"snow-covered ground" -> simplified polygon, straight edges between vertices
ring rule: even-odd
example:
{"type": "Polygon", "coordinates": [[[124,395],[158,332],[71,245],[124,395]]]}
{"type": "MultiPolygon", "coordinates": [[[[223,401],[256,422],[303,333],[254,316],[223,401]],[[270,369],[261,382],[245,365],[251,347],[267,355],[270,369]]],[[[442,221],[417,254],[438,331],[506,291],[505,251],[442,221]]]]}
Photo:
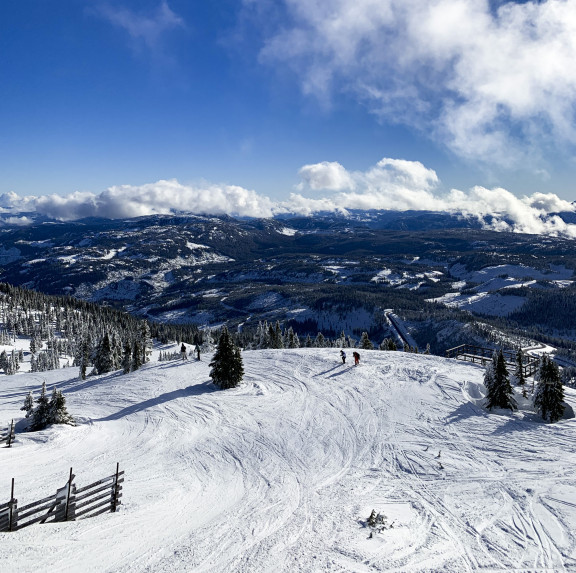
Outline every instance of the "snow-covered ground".
{"type": "MultiPolygon", "coordinates": [[[[16,478],[16,495],[21,505],[51,494],[65,482],[72,465],[79,486],[113,473],[117,460],[126,473],[121,511],[77,522],[35,525],[17,532],[0,534],[0,572],[204,572],[541,571],[576,571],[576,419],[546,425],[529,412],[486,412],[482,407],[482,369],[439,357],[394,352],[362,351],[360,367],[339,363],[337,349],[301,349],[244,352],[245,383],[237,389],[217,391],[209,381],[206,355],[201,362],[154,362],[128,376],[117,373],[77,380],[75,369],[3,377],[0,381],[0,426],[22,413],[18,410],[28,390],[37,393],[43,380],[65,392],[70,412],[79,417],[78,427],[55,426],[39,433],[21,433],[12,449],[0,448],[0,502],[8,501],[11,477],[16,478]],[[385,514],[392,527],[370,537],[365,523],[372,509],[385,514]]],[[[567,401],[575,406],[576,394],[567,389],[567,401]]]]}

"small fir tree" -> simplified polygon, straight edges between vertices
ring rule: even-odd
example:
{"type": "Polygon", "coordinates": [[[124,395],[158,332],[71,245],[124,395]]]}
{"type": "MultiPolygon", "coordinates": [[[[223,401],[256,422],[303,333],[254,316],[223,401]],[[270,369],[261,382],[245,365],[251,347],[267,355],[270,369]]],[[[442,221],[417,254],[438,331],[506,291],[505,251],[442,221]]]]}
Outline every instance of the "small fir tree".
{"type": "Polygon", "coordinates": [[[96,371],[99,374],[104,374],[112,371],[114,367],[114,363],[112,349],[109,335],[106,332],[99,343],[93,360],[96,371]]]}
{"type": "Polygon", "coordinates": [[[56,424],[65,424],[74,425],[74,419],[67,411],[65,398],[61,391],[54,388],[49,405],[49,423],[56,424]]]}
{"type": "Polygon", "coordinates": [[[143,353],[140,341],[136,340],[133,345],[132,350],[132,371],[138,370],[142,365],[142,359],[143,353]]]}
{"type": "Polygon", "coordinates": [[[123,357],[122,364],[124,374],[131,372],[132,366],[132,345],[127,340],[124,345],[123,357]]]}
{"type": "Polygon", "coordinates": [[[360,348],[364,349],[365,350],[370,350],[374,349],[373,343],[370,340],[367,332],[363,332],[361,336],[360,344],[360,348]]]}
{"type": "Polygon", "coordinates": [[[34,406],[34,401],[33,397],[32,392],[29,392],[26,397],[23,405],[20,409],[26,412],[25,417],[28,418],[33,414],[34,406]]]}
{"type": "Polygon", "coordinates": [[[79,363],[79,374],[81,379],[84,380],[86,379],[86,373],[89,361],[89,344],[87,340],[83,340],[81,344],[80,350],[79,363]]]}
{"type": "Polygon", "coordinates": [[[214,356],[210,364],[211,369],[210,373],[213,383],[223,389],[233,388],[239,385],[243,377],[244,372],[242,358],[240,351],[234,344],[228,331],[227,327],[223,327],[214,356]]]}
{"type": "Polygon", "coordinates": [[[513,396],[513,390],[509,380],[508,372],[502,350],[500,350],[497,356],[493,377],[493,382],[489,383],[487,388],[486,405],[487,409],[500,408],[510,409],[513,411],[517,409],[517,404],[513,396]]]}
{"type": "Polygon", "coordinates": [[[516,355],[516,367],[514,373],[514,379],[517,385],[521,386],[525,385],[526,381],[524,373],[523,360],[523,354],[521,349],[518,349],[516,355]]]}
{"type": "Polygon", "coordinates": [[[544,420],[552,423],[561,419],[564,413],[564,395],[563,388],[558,367],[548,356],[544,355],[541,360],[538,378],[539,378],[534,396],[533,403],[535,408],[540,414],[544,420]]]}
{"type": "Polygon", "coordinates": [[[50,407],[49,400],[46,394],[46,385],[44,381],[39,398],[36,400],[36,404],[32,416],[32,422],[30,428],[32,431],[43,430],[50,422],[50,407]]]}

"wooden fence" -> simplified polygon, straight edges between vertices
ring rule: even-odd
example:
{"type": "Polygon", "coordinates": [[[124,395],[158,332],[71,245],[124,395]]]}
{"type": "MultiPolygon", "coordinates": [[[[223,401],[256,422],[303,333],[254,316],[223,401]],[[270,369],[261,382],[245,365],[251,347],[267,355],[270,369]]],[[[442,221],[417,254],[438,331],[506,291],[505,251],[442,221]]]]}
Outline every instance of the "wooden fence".
{"type": "MultiPolygon", "coordinates": [[[[482,347],[466,344],[464,344],[446,351],[446,357],[451,358],[478,363],[485,365],[488,361],[492,359],[494,352],[498,352],[493,348],[482,347]]],[[[522,353],[523,363],[523,369],[525,377],[533,375],[537,370],[539,366],[539,358],[522,353]]],[[[502,350],[505,361],[510,366],[516,366],[516,351],[512,350],[502,350]]]]}
{"type": "Polygon", "coordinates": [[[65,486],[57,490],[56,494],[20,507],[14,496],[14,477],[12,481],[10,501],[0,505],[0,532],[7,531],[15,531],[36,523],[43,523],[58,522],[82,519],[96,516],[109,511],[115,512],[121,503],[122,492],[122,484],[124,480],[124,471],[120,471],[118,462],[115,474],[78,489],[73,481],[75,477],[70,467],[69,478],[65,486]]]}
{"type": "Polygon", "coordinates": [[[11,447],[11,446],[15,439],[15,431],[14,420],[12,420],[10,426],[0,434],[0,443],[6,442],[7,447],[11,447]]]}

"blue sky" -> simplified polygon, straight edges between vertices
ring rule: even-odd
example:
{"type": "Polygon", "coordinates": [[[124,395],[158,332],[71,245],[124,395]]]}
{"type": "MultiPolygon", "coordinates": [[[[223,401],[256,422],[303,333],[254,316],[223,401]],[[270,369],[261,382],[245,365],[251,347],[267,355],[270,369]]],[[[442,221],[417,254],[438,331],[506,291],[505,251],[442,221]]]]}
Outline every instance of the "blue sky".
{"type": "Polygon", "coordinates": [[[576,7],[567,0],[516,2],[472,0],[217,0],[19,0],[0,3],[0,193],[13,192],[22,197],[81,192],[98,196],[107,190],[141,190],[160,181],[174,181],[198,194],[198,190],[241,188],[275,202],[288,200],[291,193],[311,200],[334,199],[333,193],[370,194],[385,187],[400,194],[404,180],[408,189],[444,197],[455,187],[471,199],[470,189],[502,187],[516,196],[552,193],[565,200],[576,200],[574,106],[576,89],[576,7]],[[418,179],[420,165],[435,175],[418,179]]]}

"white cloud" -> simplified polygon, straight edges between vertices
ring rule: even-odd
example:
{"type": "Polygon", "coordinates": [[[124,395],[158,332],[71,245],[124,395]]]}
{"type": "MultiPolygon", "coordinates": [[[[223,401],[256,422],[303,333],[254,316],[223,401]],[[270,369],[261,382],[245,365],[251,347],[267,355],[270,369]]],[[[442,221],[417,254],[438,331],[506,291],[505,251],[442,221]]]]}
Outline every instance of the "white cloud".
{"type": "Polygon", "coordinates": [[[54,195],[21,197],[13,193],[0,195],[0,205],[4,211],[28,210],[60,220],[71,220],[88,217],[126,218],[158,214],[168,214],[180,211],[197,214],[228,214],[237,216],[260,217],[272,217],[274,203],[268,198],[239,186],[208,184],[193,186],[183,185],[175,180],[162,180],[154,183],[137,186],[124,185],[112,187],[99,194],[88,192],[78,192],[64,196],[54,195]]]}
{"type": "MultiPolygon", "coordinates": [[[[307,165],[304,174],[307,178],[297,189],[301,192],[292,194],[289,200],[279,205],[275,211],[293,212],[307,215],[321,211],[336,211],[345,212],[350,209],[423,210],[453,212],[477,218],[485,228],[496,230],[569,237],[576,238],[576,225],[566,223],[553,213],[576,211],[576,206],[554,194],[535,193],[521,198],[502,188],[489,189],[479,186],[473,188],[466,192],[454,189],[444,194],[439,193],[439,181],[436,173],[418,162],[385,158],[366,171],[347,171],[339,164],[338,172],[341,179],[352,182],[346,186],[322,197],[318,196],[320,178],[313,180],[314,198],[308,198],[303,193],[310,182],[308,174],[317,172],[314,165],[307,165]]],[[[335,191],[331,179],[325,191],[335,191]]],[[[316,166],[321,171],[327,163],[321,163],[316,166]]]]}
{"type": "Polygon", "coordinates": [[[466,191],[454,189],[443,193],[436,173],[419,162],[384,158],[375,165],[364,171],[349,171],[339,163],[327,162],[306,165],[300,171],[303,181],[286,201],[276,202],[265,196],[239,186],[209,183],[184,185],[175,180],[163,180],[138,186],[125,185],[112,187],[99,194],[88,192],[78,192],[63,196],[55,195],[22,197],[10,192],[0,196],[0,213],[20,217],[12,220],[12,224],[27,224],[30,220],[20,215],[26,212],[33,212],[60,220],[72,220],[88,217],[101,217],[113,219],[182,212],[203,215],[224,215],[264,218],[290,213],[308,216],[320,212],[337,212],[345,214],[351,210],[405,210],[450,212],[476,218],[484,227],[489,229],[576,238],[576,225],[566,223],[554,213],[576,211],[575,205],[553,194],[535,193],[529,196],[519,197],[502,188],[489,189],[478,186],[466,191]]]}
{"type": "Polygon", "coordinates": [[[341,190],[354,188],[354,184],[353,180],[341,164],[334,162],[325,162],[327,161],[316,164],[306,165],[300,169],[299,174],[302,179],[304,184],[313,190],[318,189],[341,190]]]}
{"type": "Polygon", "coordinates": [[[155,11],[147,14],[142,13],[138,13],[128,9],[109,5],[102,5],[95,12],[110,22],[114,25],[125,30],[135,43],[142,43],[149,49],[153,51],[157,50],[161,37],[168,32],[178,28],[185,27],[184,21],[170,9],[167,0],[162,0],[155,11]]]}
{"type": "Polygon", "coordinates": [[[308,0],[284,0],[288,15],[282,29],[273,29],[262,51],[262,60],[274,64],[283,62],[294,69],[301,79],[303,91],[326,101],[337,90],[355,94],[369,105],[373,112],[388,121],[407,123],[424,130],[463,157],[506,166],[537,157],[545,147],[554,144],[573,150],[576,139],[575,105],[576,97],[576,2],[565,0],[501,2],[493,10],[487,0],[336,0],[329,2],[312,2],[308,0]]]}

